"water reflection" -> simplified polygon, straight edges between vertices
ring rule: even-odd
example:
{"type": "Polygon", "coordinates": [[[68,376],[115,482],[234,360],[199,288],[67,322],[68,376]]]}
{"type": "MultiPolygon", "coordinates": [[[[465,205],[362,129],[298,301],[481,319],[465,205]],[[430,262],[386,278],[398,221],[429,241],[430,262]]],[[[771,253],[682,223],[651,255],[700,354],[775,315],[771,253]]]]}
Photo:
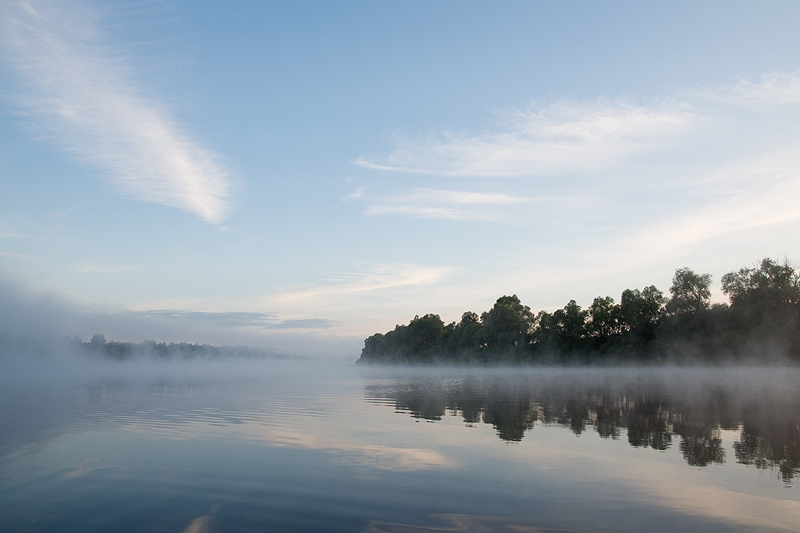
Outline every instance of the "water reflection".
{"type": "Polygon", "coordinates": [[[271,364],[260,372],[224,375],[216,365],[201,372],[196,365],[135,377],[133,365],[102,376],[61,382],[51,377],[27,383],[0,377],[0,531],[150,531],[160,533],[216,531],[340,531],[347,532],[518,531],[795,531],[800,520],[800,482],[787,486],[774,478],[797,478],[798,371],[588,372],[584,370],[516,371],[487,370],[431,375],[431,369],[385,375],[386,369],[287,367],[271,364]],[[727,461],[728,468],[688,468],[680,464],[717,465],[727,461]],[[130,516],[153,516],[149,523],[131,522],[130,516]],[[776,469],[764,476],[756,468],[776,469]]]}
{"type": "Polygon", "coordinates": [[[774,471],[788,484],[800,474],[800,391],[796,386],[800,375],[796,369],[707,369],[695,371],[665,372],[602,370],[593,372],[541,371],[511,375],[415,376],[373,377],[366,379],[365,392],[368,401],[393,405],[396,411],[429,421],[438,421],[447,416],[459,416],[467,425],[486,424],[493,426],[501,440],[518,443],[538,424],[562,426],[579,435],[591,428],[603,439],[626,438],[630,446],[665,450],[676,445],[689,466],[700,467],[725,463],[727,459],[721,436],[723,430],[737,431],[740,437],[733,445],[736,462],[774,471]]]}

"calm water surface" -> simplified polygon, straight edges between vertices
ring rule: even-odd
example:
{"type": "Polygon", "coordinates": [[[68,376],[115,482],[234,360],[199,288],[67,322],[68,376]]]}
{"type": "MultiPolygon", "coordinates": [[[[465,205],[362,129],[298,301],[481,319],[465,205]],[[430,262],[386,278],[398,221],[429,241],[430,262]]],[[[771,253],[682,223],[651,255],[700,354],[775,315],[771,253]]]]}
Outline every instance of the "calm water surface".
{"type": "Polygon", "coordinates": [[[0,384],[0,531],[150,531],[154,532],[295,531],[428,532],[439,531],[797,531],[800,527],[800,372],[796,369],[568,370],[399,370],[277,362],[245,364],[124,364],[90,372],[4,373],[0,384]]]}

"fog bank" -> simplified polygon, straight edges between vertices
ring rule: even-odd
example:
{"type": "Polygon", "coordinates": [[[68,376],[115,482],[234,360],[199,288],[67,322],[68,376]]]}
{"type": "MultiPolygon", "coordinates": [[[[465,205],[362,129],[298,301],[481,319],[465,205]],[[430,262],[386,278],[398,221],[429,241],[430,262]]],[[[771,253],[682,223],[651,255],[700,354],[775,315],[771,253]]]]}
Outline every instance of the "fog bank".
{"type": "Polygon", "coordinates": [[[144,341],[207,344],[217,346],[249,346],[263,348],[285,355],[329,358],[352,361],[357,358],[363,343],[362,337],[343,337],[327,333],[318,321],[294,321],[274,319],[266,325],[247,319],[256,313],[233,313],[149,312],[127,310],[119,307],[82,304],[54,291],[48,292],[34,291],[0,272],[0,333],[6,338],[26,338],[48,343],[68,337],[77,337],[86,342],[96,334],[103,334],[108,340],[138,343],[144,341]]]}

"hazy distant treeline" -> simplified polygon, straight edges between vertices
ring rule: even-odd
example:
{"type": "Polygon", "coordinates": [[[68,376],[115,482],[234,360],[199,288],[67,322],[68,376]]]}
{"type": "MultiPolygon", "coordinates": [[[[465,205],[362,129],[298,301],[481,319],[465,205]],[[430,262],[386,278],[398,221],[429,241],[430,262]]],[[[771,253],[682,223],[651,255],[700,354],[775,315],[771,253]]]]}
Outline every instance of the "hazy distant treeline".
{"type": "Polygon", "coordinates": [[[226,346],[218,347],[205,344],[175,343],[160,343],[153,341],[145,341],[140,343],[126,342],[106,341],[105,336],[97,333],[89,342],[83,342],[77,337],[64,340],[80,351],[107,359],[115,360],[144,359],[214,359],[235,357],[256,358],[280,358],[285,357],[265,349],[245,346],[226,346]]]}
{"type": "Polygon", "coordinates": [[[597,297],[586,310],[572,300],[563,308],[551,313],[544,311],[535,314],[514,295],[500,297],[491,309],[480,314],[465,312],[459,322],[445,324],[437,314],[418,315],[407,325],[399,325],[385,334],[376,333],[366,339],[359,363],[428,364],[573,364],[649,361],[706,362],[725,360],[775,361],[788,359],[800,363],[800,275],[794,265],[766,258],[756,265],[725,274],[722,278],[722,290],[730,302],[710,305],[712,276],[684,268],[676,270],[668,298],[653,285],[623,291],[618,304],[611,296],[597,297]]]}

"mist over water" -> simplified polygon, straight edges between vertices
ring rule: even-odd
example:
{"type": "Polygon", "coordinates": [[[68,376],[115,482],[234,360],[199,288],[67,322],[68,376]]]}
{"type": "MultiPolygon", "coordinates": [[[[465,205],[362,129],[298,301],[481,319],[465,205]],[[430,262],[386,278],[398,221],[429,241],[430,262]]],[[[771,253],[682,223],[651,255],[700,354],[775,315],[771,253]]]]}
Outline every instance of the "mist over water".
{"type": "Polygon", "coordinates": [[[361,367],[311,359],[102,360],[83,353],[33,353],[3,354],[0,395],[0,527],[4,531],[372,531],[467,531],[506,529],[580,531],[700,530],[709,531],[792,531],[800,518],[799,449],[800,397],[797,368],[501,368],[485,369],[361,367]]]}

